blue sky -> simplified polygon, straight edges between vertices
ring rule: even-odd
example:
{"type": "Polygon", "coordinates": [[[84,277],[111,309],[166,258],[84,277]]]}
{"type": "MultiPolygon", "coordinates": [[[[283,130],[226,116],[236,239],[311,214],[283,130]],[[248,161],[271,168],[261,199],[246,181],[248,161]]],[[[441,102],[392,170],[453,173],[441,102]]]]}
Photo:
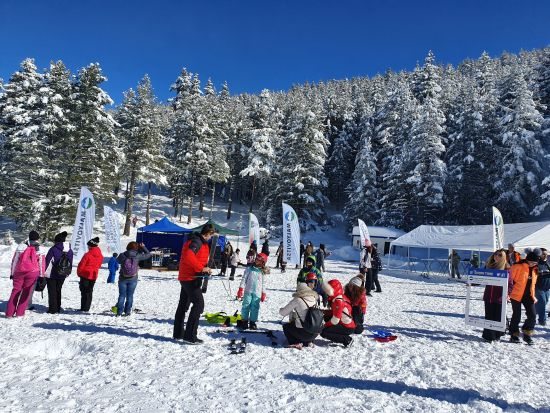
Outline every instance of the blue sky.
{"type": "Polygon", "coordinates": [[[123,91],[136,85],[145,73],[149,74],[158,97],[163,101],[172,96],[169,87],[184,67],[200,76],[203,85],[210,76],[218,89],[226,79],[232,93],[248,92],[257,94],[261,89],[284,90],[303,82],[376,75],[388,69],[412,69],[432,49],[439,62],[456,64],[466,58],[476,58],[485,50],[493,57],[505,51],[516,52],[550,45],[550,1],[484,0],[431,1],[415,0],[340,1],[280,0],[233,1],[229,0],[174,1],[110,0],[0,0],[0,77],[7,80],[25,57],[34,57],[39,68],[45,68],[51,60],[62,60],[73,72],[92,62],[99,62],[108,78],[104,88],[118,104],[123,91]]]}

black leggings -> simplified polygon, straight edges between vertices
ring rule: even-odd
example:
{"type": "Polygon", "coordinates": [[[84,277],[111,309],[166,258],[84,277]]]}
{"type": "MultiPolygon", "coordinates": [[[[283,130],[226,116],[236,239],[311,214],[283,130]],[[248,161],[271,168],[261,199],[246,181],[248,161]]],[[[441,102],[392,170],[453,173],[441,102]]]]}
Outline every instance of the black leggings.
{"type": "Polygon", "coordinates": [[[81,277],[80,279],[79,288],[81,292],[81,311],[89,311],[90,309],[93,296],[93,289],[96,282],[81,277]]]}
{"type": "Polygon", "coordinates": [[[204,300],[201,288],[202,284],[202,279],[197,279],[192,281],[180,281],[181,286],[180,297],[177,310],[175,316],[173,337],[177,339],[183,338],[189,341],[194,341],[197,337],[197,333],[200,317],[204,309],[204,300]],[[188,318],[184,333],[182,334],[183,328],[185,321],[185,315],[191,304],[193,305],[188,318]]]}
{"type": "Polygon", "coordinates": [[[529,297],[519,302],[515,300],[511,300],[512,307],[513,311],[512,317],[510,323],[509,330],[511,335],[517,335],[519,332],[519,324],[521,320],[521,307],[523,303],[523,305],[526,311],[527,318],[524,323],[522,327],[522,331],[529,331],[534,329],[536,322],[536,315],[535,306],[533,300],[529,297]]]}

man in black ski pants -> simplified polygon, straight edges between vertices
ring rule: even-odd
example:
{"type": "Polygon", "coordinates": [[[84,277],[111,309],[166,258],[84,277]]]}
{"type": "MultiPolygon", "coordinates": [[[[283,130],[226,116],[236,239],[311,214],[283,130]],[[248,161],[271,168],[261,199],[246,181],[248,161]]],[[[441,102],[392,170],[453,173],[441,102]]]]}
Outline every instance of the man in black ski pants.
{"type": "Polygon", "coordinates": [[[180,261],[178,278],[181,285],[180,297],[177,310],[175,316],[173,337],[176,339],[183,339],[186,343],[193,344],[201,344],[202,340],[197,338],[197,331],[200,317],[204,309],[204,300],[201,287],[203,274],[211,274],[211,269],[207,266],[210,250],[208,242],[216,230],[212,224],[207,224],[202,227],[201,233],[193,233],[185,243],[182,250],[180,261]],[[184,332],[183,331],[185,320],[185,315],[191,303],[193,306],[190,312],[184,332]]]}

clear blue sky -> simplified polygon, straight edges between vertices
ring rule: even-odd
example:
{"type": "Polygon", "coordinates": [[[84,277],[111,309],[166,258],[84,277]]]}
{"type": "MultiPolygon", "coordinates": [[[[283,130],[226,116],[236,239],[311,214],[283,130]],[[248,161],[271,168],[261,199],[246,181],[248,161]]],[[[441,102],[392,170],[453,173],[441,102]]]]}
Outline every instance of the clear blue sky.
{"type": "Polygon", "coordinates": [[[116,103],[120,102],[123,91],[134,86],[145,73],[149,74],[158,97],[163,101],[172,96],[168,89],[183,68],[199,74],[203,85],[210,76],[219,90],[224,80],[228,81],[232,93],[248,92],[257,93],[262,89],[283,90],[304,82],[374,75],[388,69],[412,69],[432,48],[439,62],[456,64],[466,58],[477,58],[485,49],[493,58],[505,51],[516,52],[550,45],[550,1],[488,0],[425,1],[421,0],[334,1],[314,0],[199,0],[195,1],[145,0],[0,0],[0,77],[7,81],[25,57],[34,57],[39,68],[45,68],[51,60],[61,59],[73,72],[91,62],[99,62],[109,80],[104,86],[116,103]]]}

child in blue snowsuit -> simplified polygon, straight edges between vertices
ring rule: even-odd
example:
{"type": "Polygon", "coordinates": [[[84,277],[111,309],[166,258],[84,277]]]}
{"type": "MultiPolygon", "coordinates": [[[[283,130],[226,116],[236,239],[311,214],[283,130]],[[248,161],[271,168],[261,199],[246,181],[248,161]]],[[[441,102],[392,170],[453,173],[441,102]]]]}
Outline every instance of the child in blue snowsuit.
{"type": "Polygon", "coordinates": [[[116,272],[117,272],[120,266],[121,265],[117,262],[117,258],[118,254],[117,253],[113,253],[113,255],[110,259],[108,263],[109,275],[107,281],[107,283],[115,283],[116,272]]]}
{"type": "Polygon", "coordinates": [[[257,330],[256,322],[258,318],[260,303],[264,301],[266,297],[264,290],[264,281],[265,267],[268,256],[260,252],[256,257],[254,265],[247,267],[243,275],[240,286],[237,293],[237,298],[242,298],[242,320],[238,320],[237,325],[238,329],[248,329],[257,330]]]}

